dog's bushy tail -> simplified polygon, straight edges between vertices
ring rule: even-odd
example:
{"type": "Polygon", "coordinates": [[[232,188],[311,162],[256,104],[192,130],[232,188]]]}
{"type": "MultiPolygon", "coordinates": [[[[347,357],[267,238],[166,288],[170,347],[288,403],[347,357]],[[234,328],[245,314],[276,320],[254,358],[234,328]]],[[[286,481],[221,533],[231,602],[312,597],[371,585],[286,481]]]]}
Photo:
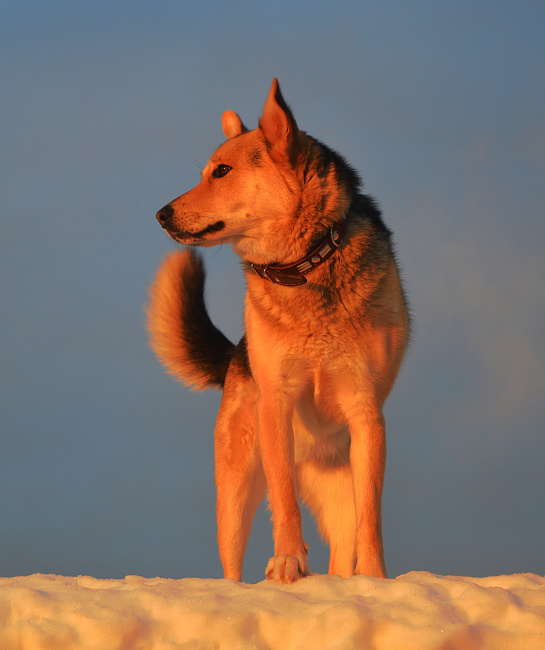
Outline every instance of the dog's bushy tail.
{"type": "Polygon", "coordinates": [[[151,347],[170,373],[193,389],[202,390],[210,387],[223,388],[226,374],[235,346],[212,324],[206,309],[203,296],[205,275],[202,260],[191,249],[170,253],[162,262],[150,291],[150,301],[147,311],[147,322],[151,347]]]}

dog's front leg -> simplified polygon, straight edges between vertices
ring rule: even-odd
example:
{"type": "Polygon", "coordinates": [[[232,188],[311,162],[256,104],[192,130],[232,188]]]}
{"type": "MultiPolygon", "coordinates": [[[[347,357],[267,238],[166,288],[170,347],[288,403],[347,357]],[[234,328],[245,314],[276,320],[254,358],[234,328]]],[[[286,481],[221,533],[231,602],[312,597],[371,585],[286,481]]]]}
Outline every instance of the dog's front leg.
{"type": "Polygon", "coordinates": [[[380,410],[366,408],[349,423],[351,438],[350,461],[353,480],[355,505],[357,519],[356,548],[357,560],[355,573],[386,578],[383,545],[381,515],[381,504],[386,457],[385,422],[380,410]]]}
{"type": "Polygon", "coordinates": [[[309,574],[308,559],[308,548],[303,540],[301,514],[298,502],[294,456],[294,441],[292,423],[293,406],[286,403],[286,398],[272,399],[270,393],[261,396],[258,402],[258,431],[263,464],[268,486],[270,504],[272,512],[274,547],[274,556],[270,559],[266,569],[266,578],[289,583],[309,574]]]}

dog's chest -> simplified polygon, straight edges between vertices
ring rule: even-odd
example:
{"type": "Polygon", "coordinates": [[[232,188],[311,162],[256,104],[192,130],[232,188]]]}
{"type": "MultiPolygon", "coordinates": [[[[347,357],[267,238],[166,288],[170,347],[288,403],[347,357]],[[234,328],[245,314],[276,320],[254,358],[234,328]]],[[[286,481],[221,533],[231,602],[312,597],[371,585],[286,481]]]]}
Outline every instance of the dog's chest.
{"type": "Polygon", "coordinates": [[[315,366],[342,349],[346,331],[350,331],[352,337],[360,334],[354,332],[356,321],[339,303],[322,304],[318,301],[312,301],[302,292],[292,290],[293,294],[288,301],[271,301],[266,294],[261,300],[247,299],[245,314],[245,320],[248,343],[256,354],[265,353],[269,359],[273,355],[278,358],[294,356],[298,355],[307,359],[315,366]]]}

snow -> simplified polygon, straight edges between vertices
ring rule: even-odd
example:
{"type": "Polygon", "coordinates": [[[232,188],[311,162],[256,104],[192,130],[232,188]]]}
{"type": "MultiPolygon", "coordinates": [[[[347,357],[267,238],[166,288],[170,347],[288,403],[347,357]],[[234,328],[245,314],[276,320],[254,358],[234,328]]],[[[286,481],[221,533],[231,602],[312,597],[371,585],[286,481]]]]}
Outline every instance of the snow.
{"type": "Polygon", "coordinates": [[[182,648],[333,649],[457,649],[472,650],[478,648],[545,649],[545,578],[531,574],[525,574],[483,578],[445,577],[423,572],[412,572],[389,581],[361,576],[345,579],[335,576],[314,575],[288,586],[266,581],[253,585],[226,580],[188,578],[177,580],[128,576],[123,580],[103,580],[90,577],[67,577],[37,574],[31,576],[0,579],[0,649],[5,650],[62,649],[95,650],[131,649],[162,650],[182,648]]]}

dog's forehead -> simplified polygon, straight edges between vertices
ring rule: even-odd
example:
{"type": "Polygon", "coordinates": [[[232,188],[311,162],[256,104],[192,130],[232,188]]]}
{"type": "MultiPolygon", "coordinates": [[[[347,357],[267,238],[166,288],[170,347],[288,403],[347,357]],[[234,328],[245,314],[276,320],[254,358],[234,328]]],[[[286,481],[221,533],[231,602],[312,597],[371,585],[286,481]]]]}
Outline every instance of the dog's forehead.
{"type": "Polygon", "coordinates": [[[235,162],[239,164],[243,163],[256,164],[261,160],[266,149],[265,141],[259,129],[255,129],[230,139],[221,144],[212,155],[209,161],[208,165],[228,164],[232,166],[235,162]]]}

